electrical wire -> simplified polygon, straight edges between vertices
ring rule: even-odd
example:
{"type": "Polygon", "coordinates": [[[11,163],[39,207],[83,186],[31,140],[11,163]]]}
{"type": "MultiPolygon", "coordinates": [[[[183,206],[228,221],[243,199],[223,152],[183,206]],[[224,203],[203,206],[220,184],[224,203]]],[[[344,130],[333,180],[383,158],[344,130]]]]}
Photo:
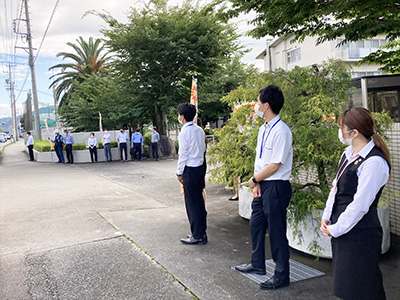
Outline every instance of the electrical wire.
{"type": "Polygon", "coordinates": [[[39,47],[34,61],[36,61],[37,58],[39,54],[45,38],[47,34],[49,28],[55,13],[57,7],[59,2],[59,0],[56,1],[56,2],[52,13],[47,26],[43,36],[39,47]]]}

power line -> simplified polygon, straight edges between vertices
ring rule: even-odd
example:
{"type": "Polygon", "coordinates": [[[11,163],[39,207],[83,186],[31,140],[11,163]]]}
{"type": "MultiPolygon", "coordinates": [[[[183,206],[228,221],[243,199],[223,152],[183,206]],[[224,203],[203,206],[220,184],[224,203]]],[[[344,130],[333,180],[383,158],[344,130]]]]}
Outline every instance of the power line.
{"type": "Polygon", "coordinates": [[[35,62],[38,56],[42,46],[45,38],[47,34],[49,28],[55,13],[57,7],[59,2],[59,0],[56,1],[56,2],[52,13],[47,26],[42,39],[40,44],[39,48],[35,57],[35,62]]]}

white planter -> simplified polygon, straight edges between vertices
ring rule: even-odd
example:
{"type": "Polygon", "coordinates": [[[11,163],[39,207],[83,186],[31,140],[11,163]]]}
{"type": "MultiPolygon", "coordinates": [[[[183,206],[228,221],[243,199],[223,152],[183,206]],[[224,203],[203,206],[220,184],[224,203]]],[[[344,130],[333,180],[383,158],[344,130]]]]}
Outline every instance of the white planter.
{"type": "MultiPolygon", "coordinates": [[[[36,162],[52,162],[52,155],[53,157],[53,162],[57,163],[58,159],[55,151],[49,152],[39,152],[34,149],[34,157],[36,162]]],[[[73,150],[74,163],[84,163],[91,162],[89,149],[85,150],[73,150]]],[[[113,160],[117,161],[120,159],[119,152],[119,148],[111,148],[111,152],[113,160]]],[[[97,149],[98,162],[106,161],[105,156],[104,149],[97,149]]],[[[67,152],[63,151],[65,161],[67,161],[66,153],[67,152]]],[[[128,151],[128,159],[130,159],[129,149],[128,151]]]]}
{"type": "MultiPolygon", "coordinates": [[[[330,238],[327,237],[320,232],[319,227],[320,222],[323,210],[320,210],[310,214],[305,220],[304,223],[299,224],[298,229],[301,233],[301,240],[294,237],[294,229],[288,222],[287,235],[289,246],[295,249],[308,254],[315,255],[308,249],[310,244],[315,240],[321,248],[321,252],[319,256],[325,258],[332,258],[330,238]]],[[[248,187],[242,184],[239,190],[239,215],[244,218],[250,219],[252,210],[251,205],[253,198],[252,194],[249,190],[248,187]]],[[[390,238],[389,215],[389,208],[387,205],[386,207],[378,208],[378,216],[382,226],[383,231],[382,248],[382,254],[387,252],[390,247],[390,238]]]]}

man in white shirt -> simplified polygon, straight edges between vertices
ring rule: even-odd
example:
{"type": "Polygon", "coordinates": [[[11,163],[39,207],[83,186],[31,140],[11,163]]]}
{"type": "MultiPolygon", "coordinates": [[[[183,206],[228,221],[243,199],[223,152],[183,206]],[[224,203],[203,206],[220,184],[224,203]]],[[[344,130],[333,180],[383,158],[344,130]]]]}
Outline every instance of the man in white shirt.
{"type": "Polygon", "coordinates": [[[122,129],[121,127],[120,132],[117,137],[117,140],[119,144],[121,162],[123,162],[123,151],[125,155],[125,162],[127,162],[127,148],[128,134],[125,133],[123,127],[122,129]]]}
{"type": "Polygon", "coordinates": [[[28,136],[26,144],[27,148],[28,146],[29,155],[30,159],[28,160],[33,161],[34,161],[33,147],[34,141],[33,137],[31,136],[31,132],[27,132],[27,136],[28,136]]]}
{"type": "Polygon", "coordinates": [[[191,234],[187,238],[181,239],[181,243],[193,245],[197,244],[204,245],[208,242],[206,231],[207,226],[206,221],[207,214],[202,193],[205,179],[203,164],[205,148],[205,135],[203,129],[192,123],[196,113],[196,107],[188,103],[182,103],[178,108],[179,115],[178,120],[183,126],[179,138],[179,158],[177,168],[177,180],[182,183],[184,188],[184,192],[185,204],[191,230],[191,234]]]}
{"type": "Polygon", "coordinates": [[[158,132],[157,133],[157,129],[154,125],[153,128],[151,139],[151,144],[153,160],[159,161],[158,148],[158,143],[160,140],[160,136],[158,132]]]}
{"type": "Polygon", "coordinates": [[[103,136],[103,142],[104,150],[105,154],[106,162],[112,162],[111,145],[111,135],[108,131],[108,129],[105,129],[103,136]]]}
{"type": "Polygon", "coordinates": [[[275,289],[284,287],[289,285],[289,248],[286,236],[286,221],[287,209],[291,196],[291,185],[289,181],[291,173],[293,152],[292,147],[292,135],[290,129],[280,118],[279,113],[284,103],[284,98],[280,89],[276,86],[271,85],[261,90],[254,110],[258,116],[264,118],[266,122],[259,130],[256,153],[254,176],[248,182],[253,192],[252,214],[250,221],[250,230],[252,242],[252,256],[250,264],[235,267],[239,272],[248,273],[265,274],[265,237],[267,228],[269,228],[269,234],[272,258],[276,265],[274,275],[268,280],[260,284],[261,289],[275,289]]]}

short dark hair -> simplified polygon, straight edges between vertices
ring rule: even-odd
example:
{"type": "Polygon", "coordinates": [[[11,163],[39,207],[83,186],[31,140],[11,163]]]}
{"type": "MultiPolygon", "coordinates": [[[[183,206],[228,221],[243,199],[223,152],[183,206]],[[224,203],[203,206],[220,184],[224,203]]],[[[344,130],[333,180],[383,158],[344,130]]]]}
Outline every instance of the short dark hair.
{"type": "Polygon", "coordinates": [[[93,132],[91,132],[91,135],[95,136],[95,133],[93,132]]]}
{"type": "Polygon", "coordinates": [[[29,131],[26,133],[29,135],[31,135],[31,132],[29,131]]]}
{"type": "Polygon", "coordinates": [[[140,132],[140,128],[138,128],[137,127],[136,132],[140,132]]]}
{"type": "Polygon", "coordinates": [[[278,86],[274,85],[269,85],[259,91],[260,97],[260,101],[263,103],[269,103],[270,106],[272,110],[275,114],[279,114],[279,113],[282,108],[284,104],[284,97],[282,92],[278,86]]]}
{"type": "Polygon", "coordinates": [[[183,103],[178,106],[178,111],[179,115],[183,115],[186,121],[188,122],[193,121],[194,118],[196,114],[196,108],[193,104],[187,103],[183,103]]]}
{"type": "Polygon", "coordinates": [[[152,129],[157,130],[157,127],[155,126],[152,127],[154,128],[152,129]]]}

